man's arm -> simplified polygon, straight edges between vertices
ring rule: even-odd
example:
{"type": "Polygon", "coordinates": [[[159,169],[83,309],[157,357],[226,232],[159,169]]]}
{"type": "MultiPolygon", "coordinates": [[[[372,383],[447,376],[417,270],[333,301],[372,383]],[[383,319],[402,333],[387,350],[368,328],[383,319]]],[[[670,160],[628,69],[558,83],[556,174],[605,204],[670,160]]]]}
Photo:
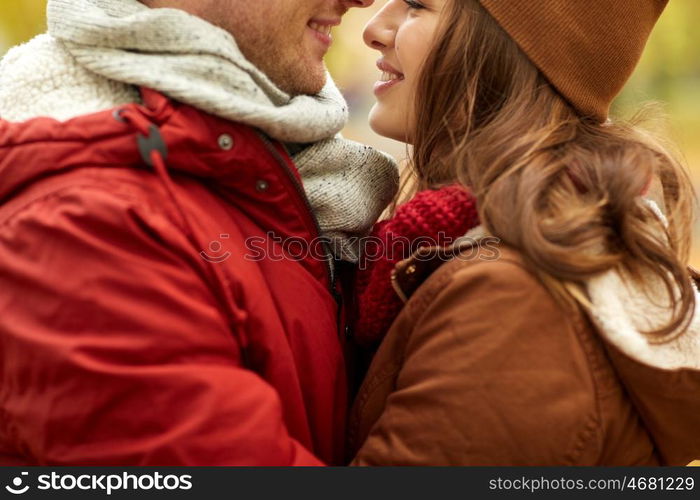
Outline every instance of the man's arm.
{"type": "Polygon", "coordinates": [[[185,241],[166,217],[150,212],[136,202],[131,205],[119,196],[77,187],[31,205],[0,226],[0,339],[2,343],[0,397],[5,432],[17,452],[42,465],[320,465],[319,461],[287,433],[277,392],[257,375],[241,366],[240,348],[206,283],[187,260],[185,241]]]}

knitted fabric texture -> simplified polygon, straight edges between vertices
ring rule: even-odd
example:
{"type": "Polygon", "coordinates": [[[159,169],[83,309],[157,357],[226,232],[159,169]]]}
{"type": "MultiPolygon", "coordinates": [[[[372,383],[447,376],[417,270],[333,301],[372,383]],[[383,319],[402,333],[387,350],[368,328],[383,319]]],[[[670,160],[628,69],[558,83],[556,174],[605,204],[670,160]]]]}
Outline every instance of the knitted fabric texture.
{"type": "Polygon", "coordinates": [[[361,257],[357,280],[357,320],[355,328],[357,342],[367,347],[374,346],[381,341],[404,304],[391,287],[391,274],[396,264],[405,259],[422,246],[445,246],[452,243],[480,224],[475,197],[463,187],[454,185],[435,190],[422,191],[408,202],[398,208],[392,219],[378,223],[374,228],[361,257]]]}
{"type": "Polygon", "coordinates": [[[136,0],[48,0],[49,35],[41,35],[26,45],[12,50],[0,64],[0,118],[19,121],[43,115],[62,120],[139,100],[137,87],[152,88],[180,102],[191,105],[205,112],[257,128],[298,152],[294,159],[323,235],[333,241],[332,248],[340,250],[337,258],[356,261],[358,250],[357,237],[365,235],[395,194],[398,184],[396,164],[390,156],[337,135],[346,123],[348,114],[346,102],[330,78],[319,95],[291,97],[283,92],[243,56],[231,34],[199,18],[177,9],[150,9],[136,0]]]}
{"type": "Polygon", "coordinates": [[[638,63],[651,31],[669,0],[479,0],[483,7],[488,11],[553,85],[573,106],[580,114],[603,122],[607,119],[612,101],[622,89],[638,63]]]}
{"type": "Polygon", "coordinates": [[[150,9],[137,0],[49,0],[47,7],[49,33],[62,42],[81,67],[112,80],[155,89],[174,99],[223,118],[248,124],[262,130],[270,136],[283,142],[311,143],[332,137],[344,127],[349,112],[342,96],[330,79],[320,95],[291,97],[283,92],[263,73],[245,58],[230,33],[179,9],[150,9]]]}

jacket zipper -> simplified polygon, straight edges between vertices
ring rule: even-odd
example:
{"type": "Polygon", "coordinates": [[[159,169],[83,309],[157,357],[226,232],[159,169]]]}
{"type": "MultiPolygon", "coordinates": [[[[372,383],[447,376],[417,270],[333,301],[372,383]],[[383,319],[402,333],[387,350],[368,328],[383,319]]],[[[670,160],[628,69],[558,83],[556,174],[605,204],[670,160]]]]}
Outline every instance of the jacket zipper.
{"type": "MultiPolygon", "coordinates": [[[[274,146],[269,138],[261,132],[257,132],[268,151],[283,168],[284,171],[290,180],[306,207],[308,216],[312,223],[315,231],[315,236],[320,237],[321,233],[320,226],[303,187],[300,182],[291,170],[287,163],[274,146]]],[[[325,252],[325,260],[328,279],[328,286],[329,290],[337,302],[340,310],[342,303],[342,294],[337,293],[335,275],[332,262],[333,256],[325,242],[323,245],[325,252]]]]}
{"type": "MultiPolygon", "coordinates": [[[[282,167],[295,189],[297,193],[302,200],[307,210],[307,214],[313,225],[315,232],[315,236],[320,237],[321,233],[320,225],[312,208],[302,184],[291,170],[287,163],[274,146],[269,138],[264,134],[258,131],[257,133],[268,151],[282,167]]],[[[335,274],[332,262],[333,256],[327,244],[323,243],[328,281],[328,288],[337,305],[337,315],[336,319],[337,333],[342,342],[345,331],[343,319],[343,297],[342,292],[338,291],[337,287],[335,274]]]]}

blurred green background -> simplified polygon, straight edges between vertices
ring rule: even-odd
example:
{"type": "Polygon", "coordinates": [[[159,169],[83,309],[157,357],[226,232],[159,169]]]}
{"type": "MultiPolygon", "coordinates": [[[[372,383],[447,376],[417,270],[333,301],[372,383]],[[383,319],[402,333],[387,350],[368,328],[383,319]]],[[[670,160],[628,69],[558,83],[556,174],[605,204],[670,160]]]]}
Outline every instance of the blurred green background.
{"type": "MultiPolygon", "coordinates": [[[[669,116],[670,134],[685,155],[696,185],[700,185],[700,30],[697,25],[700,18],[700,0],[671,0],[649,43],[642,62],[623,94],[616,103],[614,113],[619,116],[627,116],[642,103],[650,100],[663,102],[669,116]]],[[[346,136],[383,149],[400,158],[406,156],[405,145],[379,137],[368,128],[366,121],[367,114],[373,103],[372,86],[379,73],[374,64],[379,54],[364,45],[361,38],[362,29],[371,15],[385,3],[380,0],[370,9],[353,9],[346,17],[343,25],[336,30],[334,46],[328,58],[328,65],[351,106],[352,120],[345,132],[346,136]]],[[[45,30],[45,0],[0,0],[0,55],[12,46],[25,41],[45,30]]],[[[700,225],[696,223],[696,241],[691,263],[700,266],[700,225]]]]}

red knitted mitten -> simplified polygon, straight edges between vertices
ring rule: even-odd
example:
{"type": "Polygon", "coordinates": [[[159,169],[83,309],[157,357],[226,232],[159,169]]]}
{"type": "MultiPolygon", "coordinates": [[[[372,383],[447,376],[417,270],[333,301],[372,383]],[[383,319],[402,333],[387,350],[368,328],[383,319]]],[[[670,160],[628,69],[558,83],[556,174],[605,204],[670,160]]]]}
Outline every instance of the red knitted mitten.
{"type": "Polygon", "coordinates": [[[397,263],[407,258],[421,246],[430,245],[448,246],[480,223],[476,205],[476,200],[470,192],[461,186],[452,185],[435,190],[421,191],[407,203],[399,207],[392,219],[378,223],[363,248],[356,284],[357,304],[355,332],[357,341],[363,346],[371,346],[380,342],[404,305],[391,287],[391,272],[397,263]]]}

